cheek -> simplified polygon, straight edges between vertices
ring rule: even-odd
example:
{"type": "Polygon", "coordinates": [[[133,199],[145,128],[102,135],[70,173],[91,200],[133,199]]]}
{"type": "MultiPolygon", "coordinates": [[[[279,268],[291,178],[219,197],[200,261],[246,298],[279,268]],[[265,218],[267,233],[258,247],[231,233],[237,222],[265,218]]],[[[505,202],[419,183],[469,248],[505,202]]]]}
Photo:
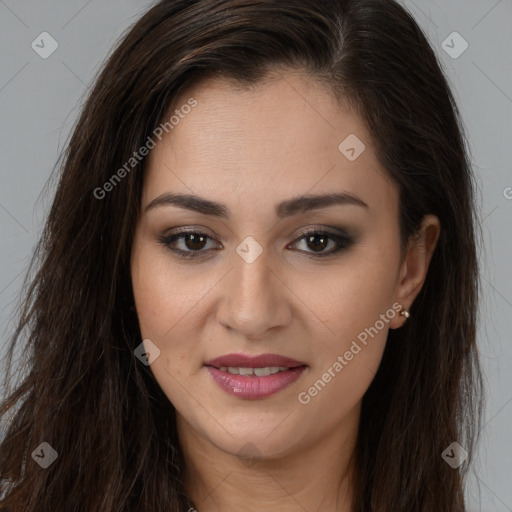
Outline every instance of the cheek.
{"type": "Polygon", "coordinates": [[[159,347],[161,355],[150,367],[156,373],[158,369],[167,369],[174,375],[183,375],[191,369],[201,367],[202,361],[197,345],[204,325],[204,312],[202,307],[209,292],[220,280],[211,272],[201,272],[201,278],[193,278],[198,271],[192,268],[187,273],[185,265],[173,263],[168,255],[152,243],[144,240],[134,245],[131,269],[133,290],[137,314],[143,339],[149,339],[159,347]]]}
{"type": "MultiPolygon", "coordinates": [[[[307,305],[318,316],[311,334],[315,344],[316,362],[303,387],[303,400],[298,399],[301,404],[313,403],[312,408],[324,409],[337,402],[345,412],[355,405],[363,396],[378,369],[386,343],[390,320],[398,314],[397,307],[393,308],[399,252],[391,245],[386,252],[377,247],[373,250],[367,247],[366,256],[349,258],[334,269],[326,273],[326,279],[319,276],[305,277],[296,283],[295,290],[300,297],[308,297],[307,305]]],[[[335,409],[328,413],[333,419],[343,412],[335,409]]]]}
{"type": "Polygon", "coordinates": [[[187,290],[184,282],[179,273],[173,272],[172,279],[169,273],[168,265],[164,265],[159,256],[146,245],[141,244],[139,248],[134,247],[131,270],[134,299],[142,338],[151,340],[160,350],[160,355],[150,364],[150,370],[162,390],[174,405],[180,405],[180,399],[183,392],[183,387],[182,383],[188,379],[190,370],[190,363],[194,356],[189,336],[180,336],[180,330],[187,321],[187,315],[192,307],[190,295],[181,291],[187,290]]]}
{"type": "Polygon", "coordinates": [[[294,278],[294,292],[303,299],[304,303],[316,317],[318,340],[322,340],[328,353],[332,351],[327,347],[337,350],[342,350],[346,344],[364,330],[374,325],[379,319],[393,305],[396,284],[399,253],[391,247],[386,251],[382,251],[377,245],[376,249],[370,247],[348,256],[335,265],[318,272],[301,275],[300,279],[294,278]]]}
{"type": "Polygon", "coordinates": [[[131,265],[131,271],[133,291],[136,309],[142,336],[144,339],[149,338],[162,350],[162,343],[166,333],[171,333],[174,325],[179,321],[186,299],[180,292],[182,288],[178,275],[174,275],[172,281],[168,275],[168,270],[156,251],[148,242],[135,242],[131,265]]]}

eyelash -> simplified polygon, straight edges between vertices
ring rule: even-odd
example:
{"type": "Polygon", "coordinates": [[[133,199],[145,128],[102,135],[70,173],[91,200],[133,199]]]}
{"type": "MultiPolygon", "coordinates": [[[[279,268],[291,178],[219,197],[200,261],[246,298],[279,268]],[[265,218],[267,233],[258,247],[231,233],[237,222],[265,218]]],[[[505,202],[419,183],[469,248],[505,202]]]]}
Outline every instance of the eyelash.
{"type": "MultiPolygon", "coordinates": [[[[328,252],[319,253],[304,251],[300,251],[306,253],[309,257],[318,258],[328,257],[350,247],[354,242],[353,238],[346,234],[341,235],[324,230],[310,228],[292,243],[295,244],[311,236],[322,236],[335,241],[338,247],[328,252]]],[[[190,250],[185,251],[171,246],[176,240],[183,239],[188,235],[192,234],[211,239],[207,234],[196,230],[185,230],[173,234],[161,236],[159,241],[171,251],[184,259],[190,259],[199,258],[193,253],[204,253],[209,251],[203,249],[194,251],[190,250]]]]}

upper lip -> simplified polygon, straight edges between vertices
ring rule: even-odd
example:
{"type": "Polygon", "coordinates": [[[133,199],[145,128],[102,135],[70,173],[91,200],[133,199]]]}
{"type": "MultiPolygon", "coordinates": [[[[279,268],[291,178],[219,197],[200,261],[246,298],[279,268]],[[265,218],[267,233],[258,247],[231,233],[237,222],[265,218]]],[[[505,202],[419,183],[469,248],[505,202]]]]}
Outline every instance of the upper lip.
{"type": "Polygon", "coordinates": [[[269,367],[283,367],[292,368],[301,366],[305,366],[305,363],[280,355],[269,353],[256,356],[252,356],[241,354],[233,353],[217,357],[204,363],[207,366],[212,366],[217,368],[224,367],[260,368],[269,367]]]}

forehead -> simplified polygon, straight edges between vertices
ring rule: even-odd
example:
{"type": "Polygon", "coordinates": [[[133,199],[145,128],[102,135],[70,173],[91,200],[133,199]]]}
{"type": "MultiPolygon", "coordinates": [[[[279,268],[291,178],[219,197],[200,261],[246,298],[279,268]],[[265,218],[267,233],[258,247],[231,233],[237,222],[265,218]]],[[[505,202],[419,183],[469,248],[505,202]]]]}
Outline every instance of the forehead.
{"type": "Polygon", "coordinates": [[[258,197],[257,203],[261,207],[267,200],[273,205],[283,199],[307,193],[321,193],[337,191],[357,192],[366,202],[397,200],[395,186],[379,163],[367,128],[360,117],[338,102],[329,89],[310,77],[297,73],[282,73],[248,88],[227,80],[216,78],[201,82],[176,99],[171,114],[175,114],[175,124],[150,153],[146,172],[143,203],[166,191],[193,193],[225,202],[258,197]],[[192,98],[197,102],[192,109],[182,108],[192,98]]]}

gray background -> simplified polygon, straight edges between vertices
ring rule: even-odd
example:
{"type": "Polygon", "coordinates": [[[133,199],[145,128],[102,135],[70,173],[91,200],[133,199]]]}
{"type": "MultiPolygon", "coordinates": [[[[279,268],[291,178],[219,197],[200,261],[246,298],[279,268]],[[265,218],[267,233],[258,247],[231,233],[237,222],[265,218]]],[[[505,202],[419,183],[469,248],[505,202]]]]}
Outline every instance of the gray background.
{"type": "MultiPolygon", "coordinates": [[[[461,110],[468,133],[473,163],[479,186],[479,206],[483,238],[481,257],[483,273],[483,297],[478,338],[487,389],[487,408],[479,455],[468,485],[469,511],[512,512],[512,446],[510,435],[512,420],[512,352],[509,333],[512,327],[512,274],[510,265],[512,197],[511,147],[512,143],[512,0],[402,0],[403,5],[408,8],[425,31],[442,62],[461,110]],[[443,41],[458,51],[461,42],[447,37],[455,31],[460,33],[470,46],[459,57],[453,58],[443,48],[443,41]]],[[[13,327],[12,317],[26,268],[42,227],[51,196],[39,197],[65,143],[78,113],[79,107],[104,59],[118,38],[152,3],[146,0],[66,0],[0,0],[0,43],[2,62],[0,77],[1,141],[0,208],[0,355],[4,355],[6,344],[13,327]],[[45,60],[31,48],[31,43],[45,30],[58,42],[58,49],[45,60]]]]}

